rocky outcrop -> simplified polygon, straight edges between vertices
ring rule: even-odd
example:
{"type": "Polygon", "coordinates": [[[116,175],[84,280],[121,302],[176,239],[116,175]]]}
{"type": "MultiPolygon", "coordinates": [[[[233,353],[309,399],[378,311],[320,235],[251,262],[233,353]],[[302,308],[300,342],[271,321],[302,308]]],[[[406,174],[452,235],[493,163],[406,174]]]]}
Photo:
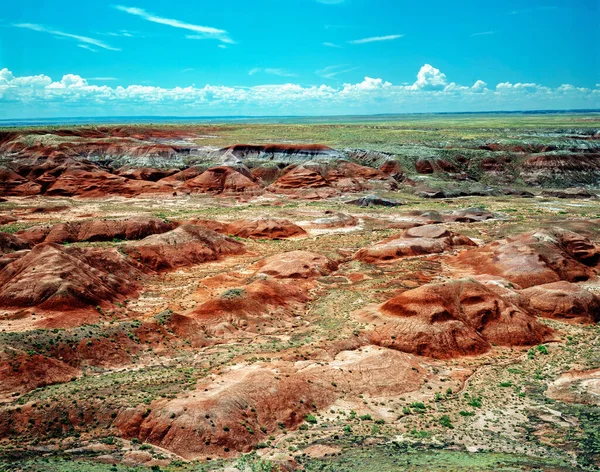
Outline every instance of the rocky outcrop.
{"type": "Polygon", "coordinates": [[[474,242],[468,238],[459,234],[454,233],[441,226],[435,225],[427,225],[411,228],[399,235],[391,237],[379,242],[372,246],[360,250],[354,255],[354,259],[367,263],[378,263],[392,261],[399,258],[428,254],[441,253],[458,246],[477,246],[474,242]]]}
{"type": "Polygon", "coordinates": [[[277,278],[289,278],[304,279],[328,275],[337,269],[337,263],[322,255],[313,252],[305,251],[291,251],[271,256],[261,261],[257,265],[257,273],[271,276],[277,278]]]}
{"type": "Polygon", "coordinates": [[[257,180],[246,167],[219,166],[210,168],[198,176],[190,180],[186,180],[182,188],[192,193],[213,193],[217,194],[260,193],[262,189],[257,180]]]}
{"type": "Polygon", "coordinates": [[[416,289],[406,291],[384,303],[377,313],[364,315],[364,319],[372,323],[373,327],[368,333],[369,339],[375,344],[415,354],[438,358],[450,358],[459,356],[480,354],[489,350],[492,344],[503,346],[524,346],[540,344],[552,339],[552,330],[536,321],[534,317],[512,303],[503,299],[493,291],[478,282],[466,280],[455,280],[449,282],[425,285],[416,289]]]}
{"type": "Polygon", "coordinates": [[[169,222],[156,218],[135,217],[121,220],[94,220],[79,222],[60,223],[53,226],[27,229],[18,233],[19,237],[36,244],[41,242],[64,243],[90,241],[135,240],[154,234],[160,234],[174,229],[177,225],[173,222],[169,222]]]}
{"type": "Polygon", "coordinates": [[[468,269],[475,274],[487,274],[502,277],[525,288],[564,280],[570,282],[585,281],[596,275],[600,261],[600,248],[588,239],[571,231],[555,228],[520,235],[493,242],[479,248],[462,251],[451,263],[459,267],[468,269]]]}
{"type": "Polygon", "coordinates": [[[361,207],[374,207],[378,206],[391,207],[399,206],[403,204],[402,202],[386,199],[380,197],[376,195],[367,195],[367,196],[356,199],[346,202],[348,204],[355,205],[361,207]]]}
{"type": "Polygon", "coordinates": [[[139,289],[138,280],[143,277],[143,273],[137,265],[115,249],[65,247],[50,243],[44,243],[36,246],[30,251],[4,267],[0,274],[0,307],[38,307],[43,309],[64,312],[87,307],[103,306],[108,302],[116,301],[133,294],[139,289]]]}
{"type": "Polygon", "coordinates": [[[135,260],[154,271],[170,270],[193,265],[209,261],[215,261],[224,256],[241,254],[246,250],[242,243],[201,226],[186,224],[168,232],[149,236],[139,241],[131,242],[122,247],[122,251],[135,260]]]}
{"type": "Polygon", "coordinates": [[[307,236],[307,233],[301,227],[286,219],[272,218],[258,218],[246,220],[237,220],[229,222],[221,222],[213,220],[193,220],[192,223],[204,226],[214,231],[231,236],[256,239],[285,239],[295,237],[307,236]]]}
{"type": "Polygon", "coordinates": [[[371,346],[355,351],[341,351],[327,363],[274,361],[268,363],[240,364],[228,369],[214,380],[208,378],[200,382],[194,391],[172,399],[162,399],[154,402],[147,408],[131,408],[120,413],[115,422],[123,436],[150,443],[174,452],[187,459],[200,459],[208,457],[227,457],[237,453],[250,451],[256,443],[265,441],[270,435],[281,435],[282,428],[293,430],[305,421],[305,417],[329,406],[339,398],[357,399],[360,394],[389,397],[414,390],[421,385],[425,376],[423,366],[412,356],[391,350],[371,346]],[[403,380],[400,382],[389,382],[390,378],[403,380]]]}
{"type": "Polygon", "coordinates": [[[539,285],[520,291],[520,295],[524,297],[526,301],[526,306],[530,312],[542,317],[582,323],[595,323],[600,321],[600,297],[587,290],[579,284],[575,284],[563,281],[539,285]]]}

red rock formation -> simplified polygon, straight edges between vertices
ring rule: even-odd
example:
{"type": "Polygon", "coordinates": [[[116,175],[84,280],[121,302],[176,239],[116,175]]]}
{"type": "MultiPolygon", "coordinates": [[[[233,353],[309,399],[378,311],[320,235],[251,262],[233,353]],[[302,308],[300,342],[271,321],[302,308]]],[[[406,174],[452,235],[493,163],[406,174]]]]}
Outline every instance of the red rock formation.
{"type": "Polygon", "coordinates": [[[218,194],[237,193],[259,193],[262,189],[260,185],[248,170],[244,168],[235,168],[227,166],[219,166],[210,168],[195,178],[186,181],[183,187],[187,190],[193,192],[210,192],[218,194]]]}
{"type": "Polygon", "coordinates": [[[260,239],[284,239],[294,237],[306,236],[307,234],[303,229],[289,220],[274,218],[258,218],[249,220],[237,220],[230,222],[220,222],[212,220],[193,220],[191,223],[206,227],[214,231],[227,235],[245,238],[260,239]]]}
{"type": "Polygon", "coordinates": [[[354,256],[355,259],[368,263],[376,263],[390,261],[403,257],[407,257],[428,254],[445,252],[457,246],[477,246],[474,242],[468,238],[459,234],[454,233],[441,226],[435,225],[426,225],[408,229],[400,235],[391,237],[379,242],[372,246],[359,250],[354,256]]]}
{"type": "Polygon", "coordinates": [[[265,274],[277,278],[288,278],[303,279],[328,275],[337,269],[337,263],[322,255],[313,252],[305,251],[291,251],[268,257],[257,264],[258,273],[265,274]]]}
{"type": "Polygon", "coordinates": [[[23,196],[36,195],[41,192],[41,187],[38,183],[33,182],[11,170],[5,169],[0,169],[0,196],[23,196]]]}
{"type": "Polygon", "coordinates": [[[583,287],[579,285],[563,281],[540,285],[523,290],[519,293],[527,300],[527,307],[531,313],[547,318],[586,323],[592,323],[600,321],[600,298],[583,287]]]}
{"type": "Polygon", "coordinates": [[[564,280],[574,282],[587,280],[595,275],[600,261],[600,248],[586,238],[570,231],[555,228],[531,233],[527,233],[490,243],[480,248],[464,251],[450,262],[458,267],[467,269],[476,274],[487,274],[502,277],[525,288],[564,280]]]}
{"type": "Polygon", "coordinates": [[[156,218],[138,217],[119,220],[94,220],[79,222],[60,223],[50,227],[32,228],[19,232],[18,236],[34,243],[47,242],[57,243],[91,241],[110,241],[115,239],[134,240],[141,239],[150,235],[163,233],[173,229],[178,225],[156,218]]]}
{"type": "Polygon", "coordinates": [[[245,286],[230,289],[224,292],[218,297],[205,302],[188,315],[197,321],[208,334],[221,337],[229,332],[233,332],[240,328],[255,331],[257,326],[266,323],[270,325],[277,318],[294,316],[294,308],[308,301],[306,290],[296,282],[285,282],[270,279],[255,281],[245,286]]]}
{"type": "Polygon", "coordinates": [[[562,186],[570,187],[585,184],[592,184],[597,182],[600,175],[600,154],[587,153],[583,154],[549,154],[537,155],[529,158],[520,165],[520,174],[526,182],[536,185],[544,185],[555,186],[557,182],[562,186]]]}
{"type": "Polygon", "coordinates": [[[389,160],[384,162],[379,169],[384,174],[392,176],[404,176],[404,171],[401,166],[399,162],[394,160],[389,160]]]}
{"type": "Polygon", "coordinates": [[[47,357],[37,354],[32,355],[22,354],[9,354],[5,352],[0,354],[0,394],[9,394],[15,392],[24,393],[43,386],[67,382],[79,376],[80,371],[58,360],[47,357]]]}
{"type": "Polygon", "coordinates": [[[137,281],[143,275],[139,268],[115,249],[95,248],[68,248],[49,243],[44,243],[36,246],[26,254],[7,265],[0,272],[0,307],[39,307],[46,310],[67,311],[98,305],[102,306],[107,302],[119,300],[136,292],[139,287],[137,281]]]}
{"type": "Polygon", "coordinates": [[[423,159],[419,159],[415,164],[416,171],[420,174],[431,174],[435,171],[434,170],[432,163],[428,160],[423,159]]]}
{"type": "Polygon", "coordinates": [[[30,242],[19,237],[15,235],[3,232],[0,232],[0,254],[5,254],[10,252],[19,251],[24,249],[28,249],[32,246],[30,242]]]}
{"type": "Polygon", "coordinates": [[[193,265],[204,262],[217,260],[224,256],[244,253],[245,249],[243,244],[230,238],[200,226],[186,224],[166,233],[153,235],[139,241],[129,243],[122,248],[124,252],[137,261],[155,271],[166,270],[193,265]]]}
{"type": "Polygon", "coordinates": [[[145,167],[139,168],[126,166],[118,169],[114,172],[117,175],[134,180],[140,180],[157,182],[158,181],[179,173],[178,169],[160,169],[145,167]]]}
{"type": "Polygon", "coordinates": [[[275,181],[268,189],[275,192],[284,192],[290,190],[324,188],[330,186],[317,167],[312,166],[308,167],[304,166],[289,166],[284,175],[275,181]]]}
{"type": "Polygon", "coordinates": [[[193,166],[188,168],[167,177],[165,177],[158,181],[158,183],[169,185],[177,187],[183,183],[196,177],[202,174],[206,169],[200,166],[193,166]]]}
{"type": "Polygon", "coordinates": [[[552,339],[552,330],[536,321],[536,319],[515,305],[503,299],[490,289],[475,281],[456,280],[445,283],[431,284],[404,292],[380,306],[380,312],[372,315],[370,319],[375,325],[369,335],[371,342],[383,346],[430,357],[443,358],[480,354],[488,350],[491,344],[506,346],[535,345],[552,339]]]}
{"type": "Polygon", "coordinates": [[[120,413],[115,422],[122,435],[129,438],[133,437],[170,450],[187,459],[197,459],[209,457],[227,457],[237,453],[250,451],[254,445],[273,435],[281,435],[281,428],[293,429],[305,421],[305,416],[327,407],[339,398],[358,399],[359,394],[387,396],[398,395],[418,388],[423,383],[424,369],[412,356],[371,346],[357,351],[341,351],[327,364],[272,361],[268,364],[236,365],[214,380],[201,381],[195,391],[175,399],[161,399],[151,404],[149,414],[142,408],[130,409],[120,413]],[[390,382],[389,379],[402,379],[402,382],[390,382]]]}
{"type": "Polygon", "coordinates": [[[91,171],[80,169],[66,169],[48,189],[45,194],[49,196],[73,196],[93,198],[99,198],[109,195],[134,196],[146,193],[170,193],[173,191],[172,187],[151,182],[130,180],[99,169],[91,171]]]}

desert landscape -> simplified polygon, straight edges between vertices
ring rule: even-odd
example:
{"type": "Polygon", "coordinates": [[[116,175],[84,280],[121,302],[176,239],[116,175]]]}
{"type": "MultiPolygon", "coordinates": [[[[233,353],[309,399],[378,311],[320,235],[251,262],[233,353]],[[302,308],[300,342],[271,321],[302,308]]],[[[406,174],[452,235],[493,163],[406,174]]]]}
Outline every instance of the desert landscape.
{"type": "Polygon", "coordinates": [[[237,471],[598,470],[600,462],[600,116],[593,113],[564,114],[434,115],[340,120],[328,123],[144,124],[23,127],[0,129],[0,469],[8,471],[237,471]]]}

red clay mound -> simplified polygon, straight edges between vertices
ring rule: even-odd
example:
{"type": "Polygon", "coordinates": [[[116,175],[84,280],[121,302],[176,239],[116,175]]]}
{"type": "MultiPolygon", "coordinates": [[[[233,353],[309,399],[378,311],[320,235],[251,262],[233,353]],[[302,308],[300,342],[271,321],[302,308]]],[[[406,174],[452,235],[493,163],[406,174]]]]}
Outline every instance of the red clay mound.
{"type": "MultiPolygon", "coordinates": [[[[341,161],[336,169],[340,173],[345,177],[365,180],[388,180],[389,176],[382,171],[374,168],[360,165],[351,162],[341,161]]],[[[327,175],[331,175],[332,171],[327,175]]]]}
{"type": "Polygon", "coordinates": [[[173,229],[177,226],[174,222],[167,222],[157,218],[134,217],[124,220],[95,220],[89,221],[60,223],[51,227],[30,229],[17,233],[20,237],[36,243],[43,242],[57,243],[91,241],[110,241],[115,239],[134,240],[141,239],[150,235],[164,233],[173,229]]]}
{"type": "Polygon", "coordinates": [[[0,169],[0,196],[27,196],[40,194],[42,189],[41,185],[31,181],[15,172],[7,169],[0,169]]]}
{"type": "Polygon", "coordinates": [[[333,271],[337,270],[337,263],[320,254],[307,251],[292,251],[271,256],[257,263],[258,273],[265,274],[277,278],[287,278],[302,279],[329,275],[333,271]]]}
{"type": "Polygon", "coordinates": [[[563,281],[553,283],[540,285],[523,290],[519,293],[527,300],[529,311],[534,314],[547,318],[586,323],[594,323],[600,321],[600,298],[579,285],[563,281]]]}
{"type": "Polygon", "coordinates": [[[148,167],[137,168],[125,166],[118,169],[114,173],[117,175],[134,180],[140,180],[156,182],[160,180],[171,176],[180,172],[176,169],[160,169],[148,167]]]}
{"type": "Polygon", "coordinates": [[[45,193],[47,196],[75,196],[93,198],[100,198],[107,195],[134,196],[146,193],[172,193],[173,188],[168,186],[149,182],[131,180],[110,173],[102,170],[89,171],[80,169],[65,170],[45,193]]]}
{"type": "Polygon", "coordinates": [[[8,233],[0,232],[0,254],[4,254],[16,251],[27,249],[31,248],[31,243],[17,236],[8,233]]]}
{"type": "Polygon", "coordinates": [[[177,187],[177,186],[202,174],[206,169],[206,168],[198,166],[193,166],[188,168],[162,179],[158,182],[167,185],[171,185],[177,187]]]}
{"type": "Polygon", "coordinates": [[[454,233],[441,226],[435,225],[426,225],[408,229],[400,235],[389,238],[377,243],[370,247],[361,249],[354,255],[354,259],[367,263],[374,263],[391,261],[399,258],[444,252],[458,246],[477,246],[474,242],[468,238],[459,234],[454,233]]]}
{"type": "Polygon", "coordinates": [[[134,437],[174,452],[187,459],[196,459],[210,457],[227,457],[240,452],[249,452],[257,443],[266,441],[270,435],[280,436],[283,428],[293,429],[305,421],[307,415],[329,406],[339,398],[360,401],[358,394],[374,396],[398,395],[418,389],[423,383],[425,369],[410,355],[370,346],[356,351],[342,351],[329,361],[329,365],[323,363],[272,361],[268,364],[236,365],[217,377],[214,381],[209,379],[199,383],[195,391],[176,399],[161,399],[151,404],[149,414],[142,408],[126,410],[118,416],[115,423],[125,437],[134,437]],[[390,382],[390,378],[403,381],[390,382]]]}
{"type": "Polygon", "coordinates": [[[135,265],[115,249],[95,248],[68,248],[49,243],[44,243],[36,246],[26,254],[4,267],[0,274],[0,307],[31,307],[36,306],[46,310],[67,311],[92,306],[103,305],[107,302],[121,299],[136,292],[138,288],[137,280],[144,274],[135,265]]]}
{"type": "Polygon", "coordinates": [[[308,297],[305,290],[296,282],[283,282],[270,279],[268,280],[259,280],[242,287],[229,289],[216,298],[202,304],[189,315],[201,324],[206,332],[211,335],[221,336],[229,332],[234,332],[240,327],[246,330],[255,330],[258,325],[266,322],[271,323],[282,318],[291,316],[299,305],[308,301],[308,297]]]}
{"type": "Polygon", "coordinates": [[[312,189],[329,187],[329,184],[318,169],[313,166],[299,166],[291,167],[285,174],[275,181],[272,185],[268,187],[268,190],[275,192],[284,192],[292,190],[305,189],[312,189]]]}
{"type": "Polygon", "coordinates": [[[456,280],[447,283],[431,284],[407,291],[391,299],[380,307],[380,313],[371,315],[376,327],[369,334],[370,340],[375,344],[403,351],[436,358],[450,358],[459,356],[480,354],[487,351],[491,344],[506,346],[518,346],[539,344],[551,339],[553,330],[537,322],[535,318],[511,303],[503,299],[482,284],[472,281],[456,280]]]}
{"type": "Polygon", "coordinates": [[[273,218],[258,218],[250,220],[238,220],[231,222],[222,222],[207,220],[195,220],[191,223],[204,226],[214,231],[227,235],[245,238],[262,239],[284,239],[294,237],[306,236],[307,234],[303,229],[289,220],[273,218]]]}
{"type": "Polygon", "coordinates": [[[17,392],[22,394],[37,388],[58,383],[62,383],[70,381],[71,379],[79,376],[78,370],[60,361],[37,354],[33,355],[11,355],[7,353],[0,353],[0,394],[6,394],[17,392]]]}
{"type": "Polygon", "coordinates": [[[245,248],[243,244],[235,240],[200,226],[186,224],[166,233],[153,235],[139,241],[129,243],[123,247],[123,251],[131,257],[154,271],[167,270],[193,265],[204,262],[217,260],[224,256],[245,253],[245,248]]]}
{"type": "Polygon", "coordinates": [[[464,251],[451,261],[456,266],[467,269],[476,274],[486,274],[499,276],[519,285],[523,288],[565,280],[571,282],[584,281],[594,276],[600,261],[600,248],[583,236],[570,231],[555,228],[532,233],[527,233],[490,243],[480,248],[464,251]]]}
{"type": "Polygon", "coordinates": [[[228,166],[219,166],[210,168],[195,178],[186,181],[183,187],[193,193],[198,192],[207,192],[219,194],[236,193],[260,193],[262,189],[255,177],[253,177],[249,170],[243,167],[236,168],[228,166]]]}

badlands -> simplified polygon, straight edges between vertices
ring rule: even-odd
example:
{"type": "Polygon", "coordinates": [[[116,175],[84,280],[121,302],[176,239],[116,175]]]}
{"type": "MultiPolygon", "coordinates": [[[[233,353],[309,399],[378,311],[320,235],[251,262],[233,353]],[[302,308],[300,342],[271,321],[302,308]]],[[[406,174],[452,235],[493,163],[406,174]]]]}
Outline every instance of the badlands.
{"type": "Polygon", "coordinates": [[[199,470],[245,471],[544,470],[598,470],[600,459],[600,123],[597,115],[502,116],[477,119],[439,117],[376,123],[87,126],[7,129],[0,131],[0,470],[54,471],[199,470]]]}

